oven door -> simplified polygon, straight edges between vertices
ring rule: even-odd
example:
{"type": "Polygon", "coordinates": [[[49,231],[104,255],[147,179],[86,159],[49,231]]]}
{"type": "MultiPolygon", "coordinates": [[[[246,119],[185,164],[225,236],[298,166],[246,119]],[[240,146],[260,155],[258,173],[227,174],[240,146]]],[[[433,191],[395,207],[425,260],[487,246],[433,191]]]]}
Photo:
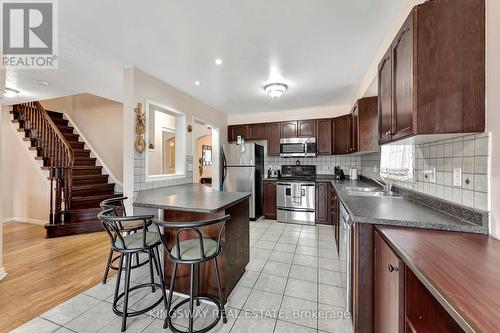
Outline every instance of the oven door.
{"type": "Polygon", "coordinates": [[[300,182],[302,183],[294,182],[277,182],[277,206],[285,208],[292,209],[315,210],[315,182],[300,182]]]}

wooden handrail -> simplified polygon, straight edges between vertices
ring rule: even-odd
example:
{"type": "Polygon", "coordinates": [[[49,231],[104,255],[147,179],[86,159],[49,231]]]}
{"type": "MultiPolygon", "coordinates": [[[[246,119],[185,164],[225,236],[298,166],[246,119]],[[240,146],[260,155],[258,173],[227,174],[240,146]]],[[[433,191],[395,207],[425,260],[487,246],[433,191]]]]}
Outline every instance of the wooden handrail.
{"type": "Polygon", "coordinates": [[[39,102],[36,101],[15,105],[14,110],[18,112],[24,122],[23,127],[30,131],[30,138],[37,139],[37,147],[41,149],[43,157],[47,158],[51,183],[50,202],[50,223],[60,224],[62,215],[69,219],[69,213],[71,208],[72,190],[72,177],[74,162],[74,153],[73,148],[47,112],[39,102]],[[64,201],[64,212],[61,207],[64,201]]]}

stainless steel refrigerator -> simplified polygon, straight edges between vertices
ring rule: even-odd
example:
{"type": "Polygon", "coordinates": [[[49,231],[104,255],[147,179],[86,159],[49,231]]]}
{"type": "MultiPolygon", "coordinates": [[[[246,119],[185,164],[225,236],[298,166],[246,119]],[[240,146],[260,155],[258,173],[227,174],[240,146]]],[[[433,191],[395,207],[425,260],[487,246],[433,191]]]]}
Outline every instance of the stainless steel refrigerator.
{"type": "Polygon", "coordinates": [[[229,192],[251,192],[250,205],[250,218],[254,220],[262,217],[263,207],[262,182],[264,170],[264,147],[254,143],[245,143],[243,144],[224,144],[222,150],[221,156],[222,160],[222,181],[221,190],[229,192]]]}

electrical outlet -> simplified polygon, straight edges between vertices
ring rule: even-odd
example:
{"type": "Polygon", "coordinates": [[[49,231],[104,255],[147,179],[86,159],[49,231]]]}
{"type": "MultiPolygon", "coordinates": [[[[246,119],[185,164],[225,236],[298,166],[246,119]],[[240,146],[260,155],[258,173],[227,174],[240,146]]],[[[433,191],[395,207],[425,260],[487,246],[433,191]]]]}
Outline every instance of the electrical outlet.
{"type": "Polygon", "coordinates": [[[424,170],[423,173],[426,180],[432,183],[436,183],[436,169],[434,168],[426,170],[424,170]]]}
{"type": "Polygon", "coordinates": [[[462,185],[462,169],[460,168],[454,168],[453,171],[453,185],[456,187],[461,187],[462,185]]]}

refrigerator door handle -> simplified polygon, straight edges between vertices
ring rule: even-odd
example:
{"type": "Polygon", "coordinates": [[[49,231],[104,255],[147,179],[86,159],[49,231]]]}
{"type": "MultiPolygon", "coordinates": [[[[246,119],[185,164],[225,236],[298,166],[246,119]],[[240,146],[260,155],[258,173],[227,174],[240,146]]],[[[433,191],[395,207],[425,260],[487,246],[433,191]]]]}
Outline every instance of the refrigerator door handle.
{"type": "Polygon", "coordinates": [[[227,162],[224,151],[221,147],[222,165],[222,180],[220,186],[220,190],[223,191],[223,185],[225,180],[227,176],[227,162]]]}

